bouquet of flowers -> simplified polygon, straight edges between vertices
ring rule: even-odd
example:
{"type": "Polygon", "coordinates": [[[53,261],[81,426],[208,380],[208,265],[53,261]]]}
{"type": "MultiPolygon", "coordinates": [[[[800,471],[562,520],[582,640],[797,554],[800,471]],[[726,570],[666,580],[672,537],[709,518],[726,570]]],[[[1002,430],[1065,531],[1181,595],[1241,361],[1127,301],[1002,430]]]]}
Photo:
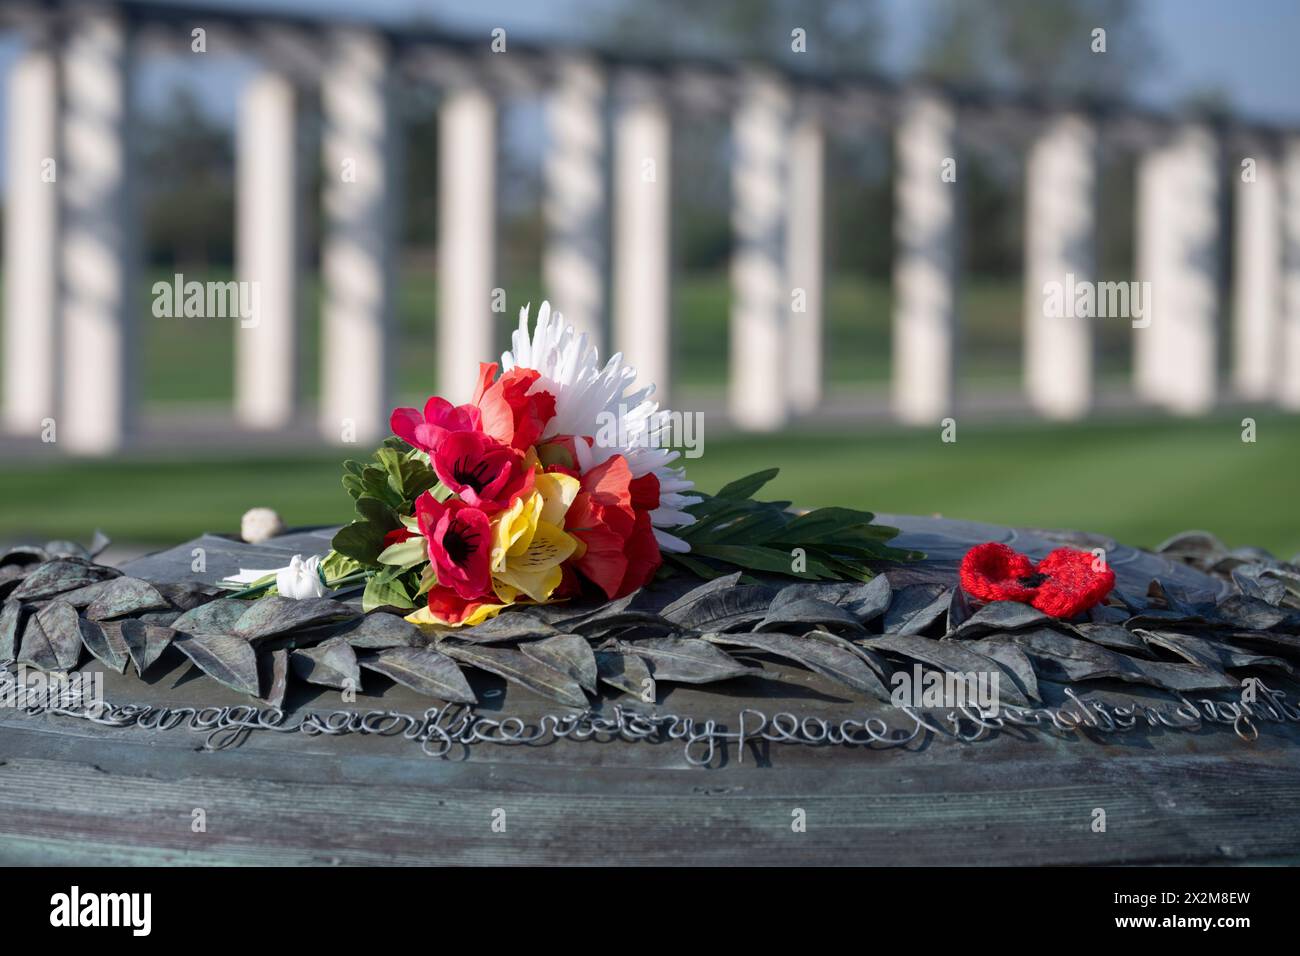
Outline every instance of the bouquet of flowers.
{"type": "Polygon", "coordinates": [[[501,363],[483,363],[472,399],[462,406],[431,396],[422,408],[398,408],[391,415],[392,432],[370,461],[346,461],[343,484],[355,503],[356,517],[333,537],[332,550],[319,565],[320,582],[331,587],[364,582],[363,609],[399,608],[415,623],[451,627],[478,624],[515,604],[543,604],[588,595],[611,600],[629,594],[662,574],[688,573],[708,578],[739,569],[814,580],[865,580],[871,577],[868,561],[917,557],[886,546],[897,530],[873,524],[873,514],[841,507],[793,513],[788,502],[757,502],[751,497],[776,474],[776,468],[740,479],[709,496],[695,490],[668,444],[673,416],[652,400],[653,385],[632,391],[636,373],[616,354],[601,366],[595,348],[543,302],[531,332],[527,306],[501,363]]]}

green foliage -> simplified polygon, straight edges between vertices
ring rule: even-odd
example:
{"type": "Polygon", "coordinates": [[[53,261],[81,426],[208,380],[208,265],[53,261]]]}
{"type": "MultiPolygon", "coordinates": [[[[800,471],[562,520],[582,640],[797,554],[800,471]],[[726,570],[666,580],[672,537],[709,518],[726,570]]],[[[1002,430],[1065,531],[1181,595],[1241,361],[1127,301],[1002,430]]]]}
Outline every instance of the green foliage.
{"type": "Polygon", "coordinates": [[[807,56],[792,49],[791,29],[797,26],[805,31],[808,53],[823,70],[867,70],[879,61],[886,25],[877,0],[712,0],[708,4],[692,0],[661,0],[652,4],[598,2],[586,3],[582,21],[593,36],[619,48],[650,52],[783,61],[786,66],[804,69],[807,56]]]}
{"type": "Polygon", "coordinates": [[[789,501],[759,502],[751,498],[779,473],[775,467],[729,482],[715,496],[706,496],[686,510],[698,519],[678,534],[691,545],[690,555],[666,554],[666,559],[687,572],[708,578],[720,573],[718,565],[812,580],[869,580],[873,575],[867,564],[872,561],[918,559],[922,554],[888,547],[887,542],[897,535],[897,529],[875,524],[872,513],[843,507],[827,507],[799,514],[789,511],[789,501]]]}
{"type": "Polygon", "coordinates": [[[426,454],[395,438],[388,438],[368,462],[344,461],[343,487],[354,500],[357,518],[338,532],[332,542],[335,551],[365,567],[380,568],[391,562],[380,561],[386,534],[403,526],[403,518],[412,515],[415,500],[426,491],[444,492],[426,454]]]}
{"type": "Polygon", "coordinates": [[[1033,91],[1039,94],[1086,93],[1121,96],[1160,63],[1159,49],[1144,22],[1141,5],[1133,0],[1000,0],[946,0],[932,9],[921,51],[922,68],[932,75],[962,83],[1033,91]],[[1091,31],[1101,25],[1108,33],[1104,70],[1097,67],[1099,54],[1092,52],[1091,31]]]}
{"type": "Polygon", "coordinates": [[[373,574],[367,581],[362,598],[362,609],[367,613],[381,607],[390,606],[406,610],[414,609],[415,605],[410,596],[412,589],[407,575],[399,569],[390,568],[373,574]]]}
{"type": "Polygon", "coordinates": [[[421,535],[391,545],[378,556],[379,563],[400,568],[408,568],[422,563],[427,560],[426,541],[421,535]]]}
{"type": "Polygon", "coordinates": [[[332,550],[321,563],[320,568],[321,575],[327,584],[349,576],[363,570],[361,563],[336,551],[332,550]]]}

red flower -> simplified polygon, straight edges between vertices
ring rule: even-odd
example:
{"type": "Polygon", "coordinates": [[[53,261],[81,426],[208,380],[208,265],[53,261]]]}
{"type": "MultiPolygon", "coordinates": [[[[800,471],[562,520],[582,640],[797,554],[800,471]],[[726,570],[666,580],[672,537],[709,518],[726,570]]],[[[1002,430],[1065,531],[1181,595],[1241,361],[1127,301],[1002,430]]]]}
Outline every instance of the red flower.
{"type": "Polygon", "coordinates": [[[472,402],[480,410],[483,432],[520,451],[525,451],[539,440],[546,425],[554,417],[556,405],[555,395],[543,390],[528,393],[541,374],[535,369],[514,368],[492,381],[498,369],[497,363],[481,363],[479,383],[472,402]]]}
{"type": "Polygon", "coordinates": [[[637,510],[635,527],[626,542],[627,570],[615,596],[625,595],[649,583],[663,562],[648,511],[637,510]]]}
{"type": "MultiPolygon", "coordinates": [[[[581,476],[581,490],[591,495],[594,500],[604,506],[623,509],[630,513],[632,509],[631,485],[633,480],[625,458],[621,455],[615,455],[599,465],[594,466],[581,476]]],[[[629,522],[633,516],[629,513],[629,522]]]]}
{"type": "Polygon", "coordinates": [[[1115,573],[1103,563],[1099,571],[1095,566],[1097,559],[1092,553],[1064,547],[1055,549],[1036,565],[1027,557],[1000,543],[988,542],[971,548],[963,558],[960,568],[961,587],[971,596],[987,601],[1007,600],[1027,603],[1053,617],[1069,618],[1100,603],[1114,587],[1115,573]]]}
{"type": "Polygon", "coordinates": [[[490,594],[479,596],[475,599],[468,600],[461,597],[454,589],[438,585],[432,588],[428,593],[428,608],[437,619],[448,624],[461,624],[483,605],[496,603],[496,597],[490,594]]]}
{"type": "Polygon", "coordinates": [[[579,558],[573,561],[575,568],[604,591],[609,600],[622,595],[620,588],[628,570],[629,560],[624,551],[625,542],[635,528],[635,518],[630,508],[625,509],[601,504],[591,493],[583,491],[576,496],[566,515],[565,530],[579,540],[585,549],[579,558]]]}
{"type": "Polygon", "coordinates": [[[1116,574],[1104,563],[1100,572],[1094,568],[1098,559],[1093,553],[1069,548],[1058,548],[1049,553],[1036,567],[1035,571],[1048,579],[1039,587],[1039,594],[1033,605],[1048,614],[1060,618],[1068,618],[1103,601],[1114,587],[1116,574]]]}
{"type": "Polygon", "coordinates": [[[638,511],[653,511],[659,507],[660,485],[658,477],[652,472],[647,472],[646,474],[630,482],[629,487],[632,507],[638,511]]]}
{"type": "Polygon", "coordinates": [[[403,525],[386,533],[383,540],[383,546],[385,549],[391,545],[400,543],[410,538],[418,536],[417,532],[411,531],[403,525]]]}
{"type": "Polygon", "coordinates": [[[465,431],[447,434],[431,456],[434,469],[442,483],[470,505],[494,513],[508,506],[515,497],[531,489],[533,472],[526,466],[520,453],[481,432],[465,431]]]}
{"type": "Polygon", "coordinates": [[[634,508],[634,499],[647,503],[652,496],[657,507],[659,482],[651,476],[653,485],[640,479],[634,481],[623,456],[615,456],[581,476],[581,489],[566,515],[565,530],[581,541],[584,551],[573,563],[575,568],[599,587],[610,600],[625,595],[648,582],[663,562],[646,509],[634,508]]]}
{"type": "Polygon", "coordinates": [[[478,431],[481,418],[479,409],[474,405],[454,406],[443,398],[435,396],[428,399],[422,413],[414,408],[397,408],[390,415],[390,426],[394,434],[413,446],[429,453],[434,451],[448,432],[478,431]]]}
{"type": "Polygon", "coordinates": [[[481,363],[479,380],[471,404],[455,406],[443,398],[435,396],[428,399],[422,412],[415,408],[397,408],[390,415],[390,426],[393,433],[415,447],[433,454],[448,434],[475,431],[482,431],[508,446],[523,452],[539,440],[543,430],[555,413],[555,396],[543,390],[528,394],[540,375],[537,370],[516,368],[494,379],[498,370],[497,363],[481,363]]]}
{"type": "Polygon", "coordinates": [[[960,569],[960,578],[963,589],[972,596],[988,601],[1007,600],[1029,602],[1035,594],[1032,582],[1034,573],[1033,564],[1029,558],[1000,543],[989,542],[971,548],[963,558],[960,569]]]}
{"type": "Polygon", "coordinates": [[[440,587],[449,587],[461,598],[468,601],[489,594],[491,584],[489,559],[491,546],[490,521],[484,511],[456,499],[439,502],[427,491],[417,499],[415,509],[419,527],[428,542],[428,555],[435,569],[440,587]]]}

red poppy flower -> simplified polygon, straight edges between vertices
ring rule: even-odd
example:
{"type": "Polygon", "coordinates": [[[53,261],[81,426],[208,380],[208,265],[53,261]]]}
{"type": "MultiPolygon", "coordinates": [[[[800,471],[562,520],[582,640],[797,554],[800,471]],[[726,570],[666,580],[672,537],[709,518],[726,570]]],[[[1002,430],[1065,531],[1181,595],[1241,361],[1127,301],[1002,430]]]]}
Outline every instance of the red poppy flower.
{"type": "Polygon", "coordinates": [[[1036,565],[1026,556],[1001,543],[988,542],[971,548],[963,558],[960,568],[961,587],[971,596],[986,601],[1015,601],[1028,604],[1054,617],[1069,618],[1100,603],[1109,594],[1115,583],[1115,573],[1104,564],[1097,568],[1097,559],[1092,553],[1064,547],[1055,549],[1036,565]]]}
{"type": "Polygon", "coordinates": [[[483,432],[520,451],[525,451],[539,440],[545,427],[555,415],[556,397],[543,389],[529,393],[541,374],[535,369],[514,368],[492,382],[498,368],[497,363],[481,363],[479,383],[472,402],[480,410],[483,432]]]}
{"type": "Polygon", "coordinates": [[[515,497],[531,489],[533,472],[525,466],[523,455],[482,432],[465,431],[448,433],[431,456],[434,469],[442,483],[470,505],[493,514],[509,505],[515,497]]]}
{"type": "Polygon", "coordinates": [[[479,429],[481,417],[479,409],[474,405],[454,406],[443,398],[435,396],[428,399],[422,413],[414,408],[397,408],[390,415],[390,426],[394,434],[413,446],[429,453],[434,451],[448,432],[474,431],[479,429]]]}
{"type": "Polygon", "coordinates": [[[492,595],[481,596],[477,599],[467,600],[463,598],[452,588],[435,586],[428,592],[427,599],[428,608],[437,620],[450,624],[459,624],[471,617],[483,604],[496,604],[496,598],[492,595]]]}
{"type": "Polygon", "coordinates": [[[663,562],[647,510],[634,508],[634,498],[646,504],[652,497],[657,508],[659,483],[635,482],[623,456],[615,456],[582,475],[580,490],[566,515],[565,530],[581,542],[584,552],[573,562],[576,569],[599,587],[610,600],[623,596],[648,582],[663,562]]]}
{"type": "Polygon", "coordinates": [[[440,587],[450,587],[461,599],[470,600],[488,595],[491,583],[489,558],[491,546],[490,522],[486,514],[480,509],[453,498],[440,503],[427,491],[416,500],[415,510],[419,527],[428,542],[428,555],[435,569],[440,587]]]}

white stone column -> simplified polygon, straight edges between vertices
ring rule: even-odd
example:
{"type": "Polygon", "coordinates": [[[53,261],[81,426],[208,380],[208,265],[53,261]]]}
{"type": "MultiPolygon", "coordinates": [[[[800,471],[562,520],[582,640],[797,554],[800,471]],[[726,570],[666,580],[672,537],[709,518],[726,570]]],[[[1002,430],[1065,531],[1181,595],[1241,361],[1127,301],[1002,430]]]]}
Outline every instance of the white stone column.
{"type": "Polygon", "coordinates": [[[614,122],[614,237],[613,248],[614,346],[638,371],[638,386],[656,385],[655,398],[664,403],[671,387],[671,315],[672,301],[671,222],[671,122],[668,108],[652,79],[639,73],[621,78],[620,107],[614,122]]]}
{"type": "Polygon", "coordinates": [[[1172,141],[1144,159],[1139,174],[1139,281],[1149,282],[1151,326],[1134,329],[1135,369],[1139,394],[1180,414],[1202,414],[1215,403],[1217,370],[1218,250],[1219,150],[1215,137],[1204,127],[1188,126],[1178,131],[1172,141]]]}
{"type": "Polygon", "coordinates": [[[56,54],[43,38],[37,38],[12,65],[7,94],[7,166],[4,251],[4,426],[15,433],[34,434],[41,430],[43,420],[56,417],[58,398],[58,220],[59,184],[57,180],[58,92],[58,64],[56,54]]]}
{"type": "Polygon", "coordinates": [[[893,273],[894,319],[892,389],[894,410],[902,421],[914,424],[935,424],[953,408],[955,375],[956,293],[958,234],[958,183],[945,173],[956,168],[956,112],[951,104],[933,93],[914,93],[907,98],[896,133],[896,165],[895,260],[893,273]]]}
{"type": "Polygon", "coordinates": [[[730,371],[729,409],[732,420],[746,430],[773,430],[785,424],[789,414],[787,360],[790,294],[785,272],[788,159],[787,153],[791,107],[790,91],[778,77],[755,71],[744,76],[732,125],[732,223],[734,242],[731,266],[730,371]]]}
{"type": "MultiPolygon", "coordinates": [[[[1076,313],[1073,291],[1078,284],[1095,281],[1096,133],[1091,123],[1081,116],[1069,115],[1053,119],[1030,149],[1026,165],[1025,326],[1025,381],[1029,402],[1044,415],[1058,419],[1081,418],[1091,407],[1093,384],[1093,323],[1099,319],[1076,313]]],[[[1121,321],[1113,316],[1104,321],[1121,321]]]]}
{"type": "MultiPolygon", "coordinates": [[[[1160,271],[1167,265],[1169,257],[1165,249],[1169,242],[1170,234],[1163,221],[1168,217],[1170,148],[1166,143],[1146,150],[1138,159],[1136,174],[1136,242],[1135,262],[1136,280],[1155,295],[1166,285],[1160,271]]],[[[1161,348],[1158,340],[1167,327],[1155,321],[1158,304],[1153,300],[1146,304],[1151,323],[1133,328],[1133,368],[1135,393],[1144,401],[1159,402],[1163,398],[1162,376],[1166,367],[1161,360],[1161,348]]]]}
{"type": "Polygon", "coordinates": [[[372,443],[387,434],[390,410],[390,339],[392,335],[396,199],[394,167],[397,136],[392,108],[387,47],[380,37],[359,29],[340,29],[334,34],[333,57],[324,73],[322,94],[324,171],[323,198],[327,226],[322,251],[324,294],[322,321],[322,360],[320,427],[325,438],[338,442],[372,443]]]}
{"type": "Polygon", "coordinates": [[[438,393],[457,403],[469,402],[478,378],[478,363],[497,360],[494,335],[495,315],[492,310],[492,290],[495,284],[496,203],[496,108],[490,92],[480,85],[458,84],[446,89],[439,116],[439,238],[438,261],[438,393]]]}
{"type": "Polygon", "coordinates": [[[249,282],[256,308],[251,316],[234,322],[236,365],[236,417],[243,426],[275,430],[291,424],[297,403],[299,326],[298,305],[298,264],[299,208],[296,95],[290,78],[268,70],[253,77],[242,94],[237,133],[237,271],[240,282],[249,282]]]}
{"type": "Polygon", "coordinates": [[[551,305],[605,353],[606,274],[606,214],[605,78],[598,63],[578,56],[565,56],[556,63],[557,75],[546,104],[546,119],[550,141],[544,158],[544,213],[546,235],[541,276],[551,305]]]}
{"type": "Polygon", "coordinates": [[[788,353],[789,402],[793,410],[804,413],[814,410],[822,399],[824,334],[823,325],[824,248],[823,233],[824,131],[819,116],[809,115],[797,121],[790,136],[788,218],[786,252],[787,283],[790,287],[788,353]]]}
{"type": "Polygon", "coordinates": [[[1283,292],[1279,371],[1277,397],[1281,405],[1288,410],[1300,411],[1300,136],[1288,138],[1283,152],[1281,193],[1283,240],[1283,292]]]}
{"type": "Polygon", "coordinates": [[[1257,149],[1252,156],[1249,177],[1241,166],[1236,171],[1236,216],[1234,242],[1233,384],[1240,396],[1254,400],[1273,398],[1278,382],[1282,295],[1282,214],[1278,167],[1273,156],[1257,149]]]}
{"type": "Polygon", "coordinates": [[[58,421],[58,442],[77,454],[107,454],[122,446],[130,428],[134,402],[133,375],[137,303],[134,285],[138,261],[130,185],[130,74],[133,61],[128,25],[111,7],[87,6],[76,8],[68,19],[64,50],[64,105],[61,129],[63,155],[58,175],[62,213],[61,268],[62,295],[63,405],[58,421]]]}

